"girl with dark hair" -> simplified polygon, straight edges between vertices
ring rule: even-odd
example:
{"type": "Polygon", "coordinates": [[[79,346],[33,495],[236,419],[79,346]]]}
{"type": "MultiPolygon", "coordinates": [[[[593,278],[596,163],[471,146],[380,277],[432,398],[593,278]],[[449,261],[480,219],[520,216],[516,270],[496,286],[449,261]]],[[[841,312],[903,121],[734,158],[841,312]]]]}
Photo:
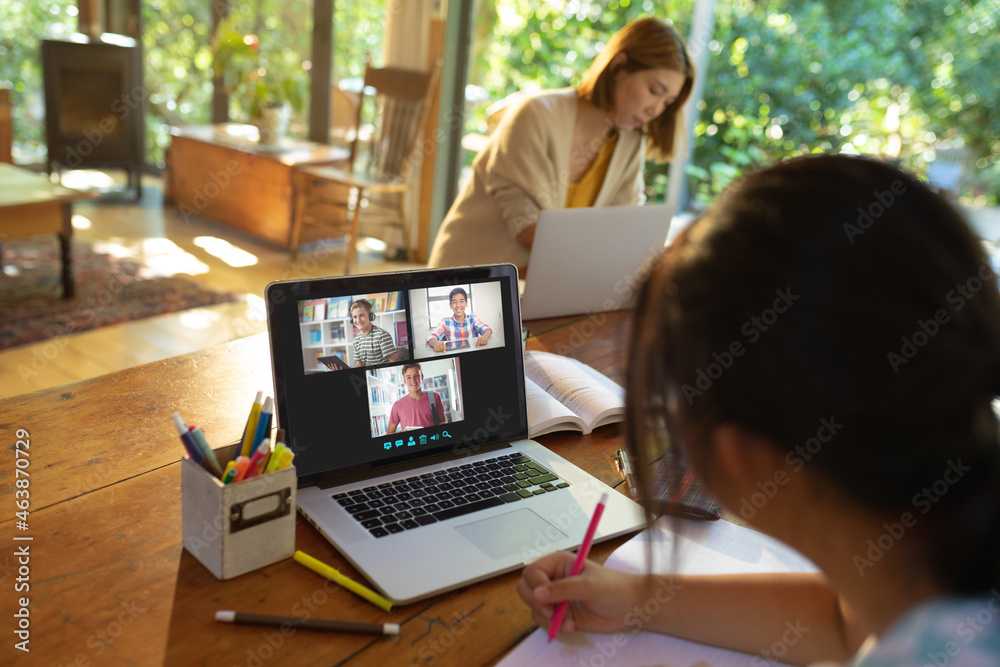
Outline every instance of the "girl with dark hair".
{"type": "Polygon", "coordinates": [[[505,108],[499,124],[473,165],[471,177],[451,207],[437,235],[428,264],[433,267],[510,261],[525,272],[539,214],[542,209],[639,204],[642,197],[642,169],[646,155],[661,162],[673,157],[678,136],[683,132],[682,109],[694,83],[694,68],[682,39],[670,25],[656,18],[645,18],[626,25],[605,44],[578,87],[527,94],[505,108]]]}
{"type": "MultiPolygon", "coordinates": [[[[790,160],[740,180],[674,242],[643,289],[635,315],[628,380],[628,432],[630,444],[672,441],[713,495],[752,526],[798,549],[819,567],[820,573],[671,577],[680,590],[644,628],[757,655],[781,639],[789,621],[807,629],[781,659],[795,664],[856,658],[856,665],[999,665],[1000,659],[1000,430],[991,403],[1000,383],[1000,293],[985,251],[957,212],[918,180],[877,160],[844,156],[813,156],[790,160]],[[746,503],[764,485],[774,482],[775,494],[760,508],[746,503]]],[[[589,562],[579,577],[567,577],[573,555],[549,554],[526,568],[517,589],[543,627],[559,601],[573,600],[561,630],[618,631],[626,615],[649,596],[652,575],[628,575],[589,562]]],[[[649,463],[657,452],[634,446],[644,499],[650,503],[649,463]]]]}

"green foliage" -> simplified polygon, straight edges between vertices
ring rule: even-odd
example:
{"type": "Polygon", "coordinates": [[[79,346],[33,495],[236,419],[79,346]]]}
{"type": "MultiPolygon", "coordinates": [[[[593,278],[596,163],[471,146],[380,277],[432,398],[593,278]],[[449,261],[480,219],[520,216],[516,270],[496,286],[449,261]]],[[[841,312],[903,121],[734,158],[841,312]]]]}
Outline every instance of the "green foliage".
{"type": "MultiPolygon", "coordinates": [[[[216,0],[143,0],[142,7],[145,88],[147,93],[146,136],[147,161],[162,165],[164,151],[170,141],[169,126],[210,123],[213,92],[212,7],[216,0]]],[[[53,31],[73,32],[76,28],[76,0],[32,0],[28,2],[0,2],[0,81],[12,86],[16,157],[19,162],[36,162],[44,159],[44,110],[39,49],[40,36],[53,31]]],[[[229,4],[234,25],[245,33],[257,35],[268,59],[263,66],[277,77],[265,77],[264,90],[253,92],[258,99],[279,94],[300,110],[305,108],[308,75],[305,64],[310,57],[313,1],[309,0],[232,0],[229,4]]],[[[334,56],[335,73],[341,77],[361,75],[364,54],[381,54],[381,33],[384,22],[385,0],[362,3],[336,2],[334,56]]],[[[248,120],[250,112],[234,99],[230,113],[233,120],[248,120]]],[[[292,133],[305,134],[306,120],[301,112],[292,118],[292,133]]]]}
{"type": "MultiPolygon", "coordinates": [[[[743,171],[808,151],[847,151],[894,156],[906,167],[923,172],[938,145],[966,145],[972,154],[968,194],[987,204],[1000,201],[1000,80],[993,73],[1000,54],[997,25],[1000,0],[736,0],[718,3],[706,85],[695,128],[694,157],[687,174],[689,188],[699,202],[707,202],[743,171]]],[[[607,38],[627,22],[650,14],[672,19],[681,35],[688,35],[694,0],[494,0],[478,1],[469,82],[484,87],[493,101],[520,90],[575,85],[607,38]]],[[[211,41],[211,0],[143,0],[148,160],[160,164],[172,125],[209,123],[213,89],[213,51],[211,41]]],[[[0,81],[11,85],[18,161],[39,161],[44,153],[43,103],[38,40],[44,32],[76,29],[76,0],[34,0],[26,3],[0,2],[0,81]]],[[[312,0],[231,0],[232,33],[259,37],[257,70],[266,70],[248,93],[259,100],[279,95],[304,107],[312,23],[312,0]]],[[[334,3],[334,78],[361,77],[366,54],[379,60],[385,15],[394,5],[376,1],[334,3]]],[[[649,164],[646,179],[654,199],[666,191],[666,167],[649,164]]],[[[486,103],[473,109],[466,129],[484,133],[486,103]]],[[[252,107],[233,96],[229,115],[235,120],[248,121],[252,107]]],[[[303,135],[307,123],[301,112],[292,119],[292,132],[303,135]]]]}
{"type": "Polygon", "coordinates": [[[921,173],[933,156],[933,147],[943,141],[966,144],[977,156],[981,168],[1000,160],[1000,144],[990,150],[984,137],[1000,138],[997,98],[1000,84],[975,66],[983,56],[992,64],[1000,55],[1000,46],[995,33],[996,2],[956,2],[955,7],[932,1],[844,0],[836,3],[777,0],[750,2],[719,3],[708,78],[696,130],[694,164],[708,168],[709,178],[694,178],[692,186],[699,200],[707,203],[731,180],[726,172],[713,172],[712,165],[735,162],[727,147],[750,155],[746,166],[764,165],[803,152],[839,151],[896,156],[904,166],[921,173]],[[944,79],[941,65],[954,59],[964,63],[946,69],[956,77],[944,79]],[[962,100],[971,99],[976,103],[963,114],[962,100]],[[979,32],[969,32],[969,25],[979,22],[979,32]]]}
{"type": "Polygon", "coordinates": [[[261,46],[258,35],[247,33],[240,27],[244,22],[240,14],[234,12],[220,22],[212,39],[213,63],[213,74],[222,80],[223,88],[227,94],[236,98],[249,118],[259,118],[266,106],[288,102],[295,112],[301,112],[304,106],[306,71],[285,57],[286,51],[275,44],[261,46]]]}
{"type": "Polygon", "coordinates": [[[214,74],[224,74],[224,87],[230,95],[229,117],[238,122],[246,122],[260,116],[262,106],[287,101],[293,108],[293,129],[297,124],[299,133],[304,133],[305,121],[303,115],[308,79],[307,65],[312,31],[312,2],[305,0],[282,2],[278,0],[256,0],[252,3],[244,2],[233,3],[227,18],[220,23],[212,42],[214,74]]]}
{"type": "Polygon", "coordinates": [[[12,114],[15,140],[15,162],[41,162],[45,154],[44,103],[41,70],[40,40],[44,35],[60,32],[72,32],[76,28],[75,0],[34,0],[24,3],[0,2],[0,84],[11,87],[12,114]]]}
{"type": "MultiPolygon", "coordinates": [[[[364,2],[347,2],[342,0],[334,3],[334,79],[338,81],[345,78],[364,76],[364,57],[371,56],[376,62],[382,57],[382,33],[387,11],[392,11],[392,5],[387,6],[386,0],[372,0],[364,2]]],[[[392,0],[397,3],[401,0],[392,0]]]]}
{"type": "MultiPolygon", "coordinates": [[[[999,0],[794,0],[737,0],[716,3],[716,27],[708,46],[711,54],[695,135],[693,159],[687,170],[688,185],[698,202],[708,203],[741,172],[804,152],[841,151],[886,155],[921,173],[940,144],[965,144],[974,156],[975,168],[967,194],[978,195],[982,204],[1000,201],[1000,81],[991,71],[1000,60],[1000,42],[997,38],[999,0]]],[[[479,4],[469,81],[486,89],[495,101],[517,90],[574,85],[608,36],[627,22],[648,14],[672,19],[682,36],[688,34],[693,0],[667,3],[637,2],[482,0],[479,4]]],[[[646,178],[652,198],[664,196],[667,167],[648,164],[646,178]]],[[[467,129],[485,132],[485,108],[476,108],[467,129]]]]}
{"type": "Polygon", "coordinates": [[[206,124],[210,122],[212,93],[212,57],[210,41],[211,6],[203,0],[154,0],[142,2],[144,31],[142,37],[144,52],[144,82],[147,90],[146,135],[147,160],[153,164],[162,164],[165,149],[170,143],[169,127],[193,124],[206,124]]]}
{"type": "Polygon", "coordinates": [[[237,30],[234,24],[241,17],[237,14],[232,14],[219,23],[212,40],[213,64],[213,74],[221,80],[225,92],[231,95],[248,82],[251,74],[256,72],[259,67],[259,38],[255,35],[244,34],[242,30],[237,30]]]}

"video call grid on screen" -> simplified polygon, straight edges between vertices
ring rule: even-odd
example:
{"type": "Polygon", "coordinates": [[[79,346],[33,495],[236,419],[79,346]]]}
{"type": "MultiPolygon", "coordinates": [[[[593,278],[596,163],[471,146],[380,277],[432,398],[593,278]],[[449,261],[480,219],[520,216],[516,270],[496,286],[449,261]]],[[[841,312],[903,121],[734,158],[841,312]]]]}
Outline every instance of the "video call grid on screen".
{"type": "Polygon", "coordinates": [[[295,300],[295,312],[300,332],[294,343],[298,364],[288,364],[288,344],[284,345],[287,407],[293,430],[288,438],[298,446],[296,464],[301,478],[332,469],[345,473],[454,447],[471,440],[500,440],[524,434],[523,389],[506,344],[515,330],[513,315],[505,305],[516,283],[504,279],[404,288],[379,292],[361,292],[295,300]],[[366,324],[367,307],[354,308],[361,322],[352,317],[351,307],[360,299],[371,305],[372,323],[389,335],[395,358],[386,357],[358,367],[352,342],[366,324]],[[473,334],[456,348],[449,344],[444,351],[435,351],[431,334],[442,329],[442,321],[455,317],[449,296],[457,286],[465,292],[466,321],[475,321],[482,335],[473,334]],[[413,399],[404,382],[405,372],[422,374],[420,401],[413,399]],[[294,366],[299,366],[301,378],[290,382],[294,366]],[[394,415],[392,409],[398,401],[404,401],[394,415]],[[430,406],[430,394],[434,396],[434,412],[430,406]],[[319,360],[335,356],[328,364],[319,360]]]}

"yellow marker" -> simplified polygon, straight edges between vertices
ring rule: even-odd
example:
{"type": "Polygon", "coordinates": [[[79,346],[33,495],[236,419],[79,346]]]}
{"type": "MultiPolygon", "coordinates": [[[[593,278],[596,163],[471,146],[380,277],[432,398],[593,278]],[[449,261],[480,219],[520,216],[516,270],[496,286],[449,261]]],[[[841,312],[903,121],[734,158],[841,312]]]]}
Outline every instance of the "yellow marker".
{"type": "Polygon", "coordinates": [[[280,458],[276,464],[274,470],[280,470],[289,467],[292,463],[294,456],[294,452],[290,449],[286,447],[280,458]]]}
{"type": "Polygon", "coordinates": [[[286,448],[284,444],[279,441],[275,446],[275,447],[268,460],[263,473],[269,473],[277,469],[280,457],[284,452],[286,448]]]}
{"type": "Polygon", "coordinates": [[[257,429],[259,417],[262,406],[263,390],[258,390],[251,409],[242,439],[242,446],[239,455],[248,456],[252,454],[251,450],[257,429]]]}
{"type": "Polygon", "coordinates": [[[292,558],[297,562],[363,598],[387,612],[391,611],[394,607],[394,603],[375,592],[345,576],[335,569],[301,551],[297,550],[292,558]]]}

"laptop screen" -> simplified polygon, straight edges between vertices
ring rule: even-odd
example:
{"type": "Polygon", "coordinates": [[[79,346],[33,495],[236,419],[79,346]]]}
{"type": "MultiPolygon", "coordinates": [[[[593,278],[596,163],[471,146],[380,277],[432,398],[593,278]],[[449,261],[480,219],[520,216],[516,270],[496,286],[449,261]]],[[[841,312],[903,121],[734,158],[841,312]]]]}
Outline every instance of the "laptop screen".
{"type": "Polygon", "coordinates": [[[276,394],[276,417],[293,452],[301,486],[452,452],[472,451],[484,445],[527,437],[516,269],[511,264],[276,282],[267,287],[268,320],[276,394]]]}

